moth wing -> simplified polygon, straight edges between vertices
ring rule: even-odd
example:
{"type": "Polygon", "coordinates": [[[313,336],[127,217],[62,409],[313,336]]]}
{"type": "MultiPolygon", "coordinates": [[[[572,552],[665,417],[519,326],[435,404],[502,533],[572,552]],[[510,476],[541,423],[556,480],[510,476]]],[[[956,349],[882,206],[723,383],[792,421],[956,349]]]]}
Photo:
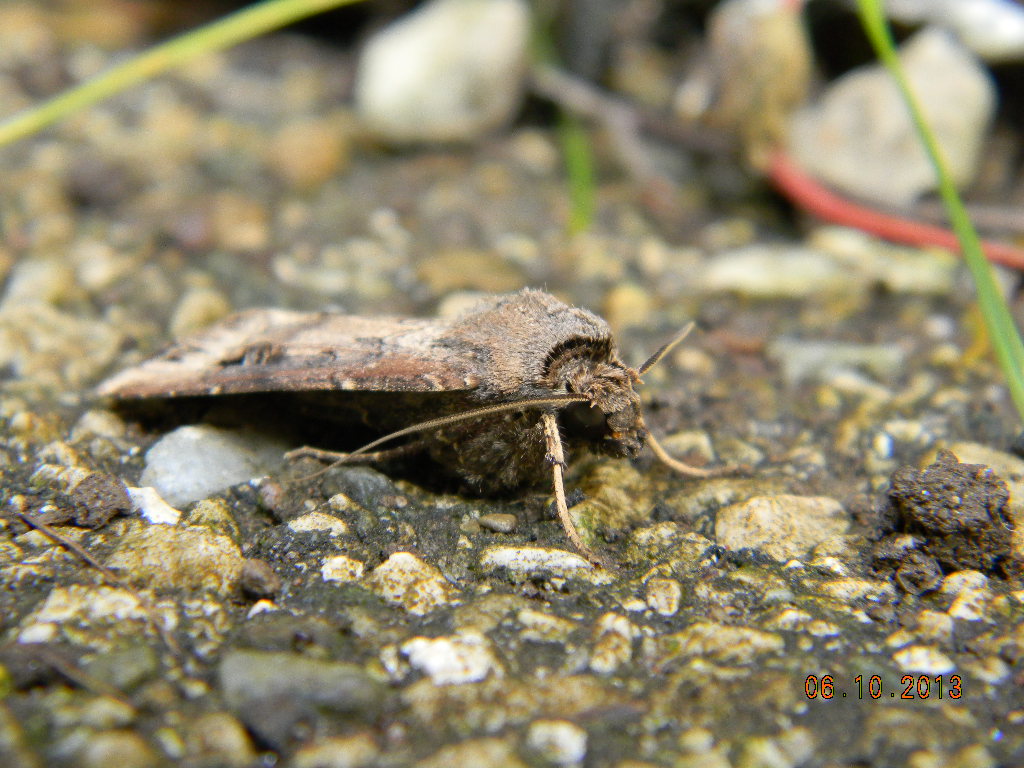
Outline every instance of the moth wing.
{"type": "Polygon", "coordinates": [[[160,355],[108,379],[96,390],[100,395],[127,398],[167,397],[285,391],[321,391],[326,390],[428,392],[471,390],[481,381],[476,360],[454,355],[437,342],[448,327],[440,321],[400,318],[370,318],[328,313],[309,313],[269,309],[245,311],[176,344],[160,355]]]}

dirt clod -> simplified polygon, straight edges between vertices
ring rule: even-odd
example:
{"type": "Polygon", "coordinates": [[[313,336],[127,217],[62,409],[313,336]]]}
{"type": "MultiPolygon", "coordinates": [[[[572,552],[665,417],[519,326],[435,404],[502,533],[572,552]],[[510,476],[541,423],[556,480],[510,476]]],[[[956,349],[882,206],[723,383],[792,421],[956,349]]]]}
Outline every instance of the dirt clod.
{"type": "Polygon", "coordinates": [[[941,574],[964,569],[974,569],[1004,577],[1012,576],[1019,566],[1013,561],[1011,545],[1012,524],[1007,509],[1009,494],[1006,483],[987,466],[961,463],[951,451],[941,451],[935,462],[922,471],[912,467],[899,468],[892,476],[887,500],[880,514],[881,539],[872,553],[874,567],[881,571],[891,571],[896,582],[905,591],[917,594],[937,588],[941,580],[941,574]]]}

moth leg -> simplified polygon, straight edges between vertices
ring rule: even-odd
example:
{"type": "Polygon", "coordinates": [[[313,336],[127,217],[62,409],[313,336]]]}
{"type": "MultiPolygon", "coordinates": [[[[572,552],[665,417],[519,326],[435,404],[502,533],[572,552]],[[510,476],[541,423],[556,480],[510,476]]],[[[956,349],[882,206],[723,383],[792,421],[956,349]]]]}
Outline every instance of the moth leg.
{"type": "Polygon", "coordinates": [[[557,421],[553,413],[543,413],[542,418],[547,446],[547,457],[552,466],[555,503],[556,511],[560,522],[567,536],[576,549],[591,563],[603,567],[607,567],[606,563],[582,541],[568,510],[564,486],[563,473],[566,463],[557,421]]]}
{"type": "Polygon", "coordinates": [[[290,461],[294,461],[304,458],[311,458],[329,464],[380,463],[411,454],[423,449],[427,442],[423,440],[416,440],[409,443],[390,449],[352,455],[351,453],[330,451],[306,446],[285,453],[285,458],[290,461]]]}

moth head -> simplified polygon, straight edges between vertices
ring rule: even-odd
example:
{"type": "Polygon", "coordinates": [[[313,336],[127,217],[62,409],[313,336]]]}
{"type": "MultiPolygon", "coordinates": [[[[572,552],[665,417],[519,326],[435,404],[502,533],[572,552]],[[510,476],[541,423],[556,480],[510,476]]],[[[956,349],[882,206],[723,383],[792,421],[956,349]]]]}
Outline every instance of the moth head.
{"type": "Polygon", "coordinates": [[[633,386],[640,382],[637,371],[619,362],[610,347],[587,340],[578,344],[567,346],[554,352],[549,370],[551,388],[586,397],[586,401],[573,403],[561,410],[560,422],[567,435],[586,442],[591,449],[615,457],[632,457],[638,454],[645,444],[647,431],[643,424],[640,399],[633,386]]]}

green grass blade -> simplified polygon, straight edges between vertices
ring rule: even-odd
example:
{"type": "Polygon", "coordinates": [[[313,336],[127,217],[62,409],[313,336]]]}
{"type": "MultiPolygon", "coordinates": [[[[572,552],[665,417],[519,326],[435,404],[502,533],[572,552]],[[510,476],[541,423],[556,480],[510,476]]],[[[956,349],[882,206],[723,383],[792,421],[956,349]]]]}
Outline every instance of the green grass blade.
{"type": "Polygon", "coordinates": [[[997,284],[991,266],[984,257],[978,236],[969,218],[944,162],[936,141],[910,88],[897,56],[895,44],[883,14],[879,0],[858,0],[858,10],[863,25],[880,59],[890,72],[901,91],[921,140],[937,173],[940,193],[974,282],[981,311],[996,357],[1005,376],[1010,393],[1019,415],[1024,419],[1024,344],[997,284]]]}
{"type": "Polygon", "coordinates": [[[576,234],[587,230],[592,224],[596,207],[596,185],[593,158],[588,134],[580,119],[564,111],[559,116],[558,130],[566,169],[571,207],[569,222],[569,230],[571,234],[576,234]]]}
{"type": "Polygon", "coordinates": [[[169,40],[37,106],[27,109],[0,123],[0,147],[30,135],[71,114],[206,53],[224,49],[262,34],[324,11],[355,3],[361,0],[268,0],[238,11],[212,23],[169,40]]]}

